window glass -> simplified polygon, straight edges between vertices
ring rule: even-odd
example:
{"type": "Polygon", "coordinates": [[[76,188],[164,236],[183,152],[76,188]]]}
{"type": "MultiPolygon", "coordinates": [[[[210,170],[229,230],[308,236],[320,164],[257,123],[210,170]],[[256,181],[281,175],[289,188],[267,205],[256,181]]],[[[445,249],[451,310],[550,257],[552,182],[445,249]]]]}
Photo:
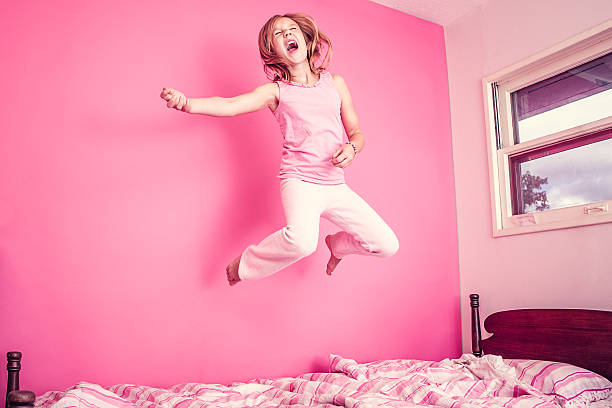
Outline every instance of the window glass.
{"type": "Polygon", "coordinates": [[[511,94],[514,133],[515,137],[515,143],[520,143],[607,117],[612,115],[612,52],[601,57],[552,77],[521,89],[511,94]]]}
{"type": "Polygon", "coordinates": [[[511,158],[511,166],[513,174],[513,188],[514,192],[513,209],[513,214],[520,214],[585,204],[612,199],[612,130],[608,129],[588,136],[547,147],[511,158]],[[517,187],[520,179],[520,188],[517,187]]]}

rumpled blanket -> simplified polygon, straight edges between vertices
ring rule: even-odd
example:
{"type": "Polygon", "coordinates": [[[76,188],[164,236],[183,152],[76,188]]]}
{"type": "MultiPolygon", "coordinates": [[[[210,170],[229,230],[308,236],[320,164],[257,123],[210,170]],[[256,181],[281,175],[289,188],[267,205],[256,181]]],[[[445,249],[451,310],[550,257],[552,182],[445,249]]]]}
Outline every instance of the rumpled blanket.
{"type": "Polygon", "coordinates": [[[468,353],[457,359],[446,359],[438,362],[417,360],[389,360],[360,364],[353,360],[331,354],[329,372],[304,374],[299,376],[273,379],[260,379],[229,385],[192,383],[177,385],[167,389],[125,384],[116,385],[106,388],[96,384],[81,382],[63,392],[51,391],[37,398],[35,406],[58,408],[87,407],[116,408],[130,407],[149,408],[158,407],[191,408],[217,407],[221,408],[240,407],[337,407],[358,408],[381,407],[434,407],[457,408],[493,407],[516,408],[560,408],[554,397],[543,394],[534,388],[517,380],[514,369],[504,363],[501,357],[490,355],[478,358],[468,353]]]}

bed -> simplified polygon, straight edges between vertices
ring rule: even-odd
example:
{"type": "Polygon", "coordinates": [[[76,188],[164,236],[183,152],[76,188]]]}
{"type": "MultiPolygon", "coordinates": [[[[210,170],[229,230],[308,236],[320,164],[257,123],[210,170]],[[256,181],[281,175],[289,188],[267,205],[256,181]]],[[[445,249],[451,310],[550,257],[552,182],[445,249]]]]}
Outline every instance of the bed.
{"type": "Polygon", "coordinates": [[[6,407],[28,406],[61,408],[76,407],[205,407],[275,407],[280,406],[303,407],[433,407],[460,408],[489,407],[522,408],[612,408],[612,320],[612,312],[574,309],[528,309],[497,312],[487,317],[483,326],[492,335],[486,339],[481,338],[479,296],[474,294],[470,296],[472,319],[472,353],[453,359],[438,361],[406,360],[387,360],[361,364],[348,358],[331,354],[329,372],[304,374],[296,377],[254,380],[230,385],[188,383],[164,389],[126,384],[121,384],[106,388],[96,384],[80,383],[64,391],[52,391],[37,397],[29,391],[19,390],[19,380],[21,353],[15,352],[8,353],[8,379],[6,407]]]}

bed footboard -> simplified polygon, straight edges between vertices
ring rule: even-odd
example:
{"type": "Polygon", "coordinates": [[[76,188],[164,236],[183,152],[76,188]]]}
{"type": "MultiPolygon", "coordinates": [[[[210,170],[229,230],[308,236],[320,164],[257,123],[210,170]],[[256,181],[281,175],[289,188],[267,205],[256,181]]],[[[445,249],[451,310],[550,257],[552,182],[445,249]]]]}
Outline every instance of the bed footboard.
{"type": "Polygon", "coordinates": [[[21,352],[7,352],[7,368],[8,372],[7,385],[7,390],[5,408],[28,407],[33,407],[35,399],[35,394],[30,391],[19,390],[19,373],[21,369],[21,360],[22,356],[21,352]]]}

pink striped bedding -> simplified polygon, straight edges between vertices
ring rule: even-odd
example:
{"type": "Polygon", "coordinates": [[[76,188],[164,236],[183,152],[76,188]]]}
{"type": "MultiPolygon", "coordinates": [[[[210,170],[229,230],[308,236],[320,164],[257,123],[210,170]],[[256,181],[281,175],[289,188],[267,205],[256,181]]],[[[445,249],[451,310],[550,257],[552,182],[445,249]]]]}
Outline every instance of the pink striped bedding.
{"type": "Polygon", "coordinates": [[[603,377],[584,369],[566,363],[532,360],[504,360],[504,362],[515,369],[518,380],[529,384],[545,394],[555,396],[565,408],[570,408],[576,406],[582,406],[586,403],[607,398],[612,394],[612,383],[603,377]]]}
{"type": "Polygon", "coordinates": [[[458,408],[492,407],[499,408],[559,408],[564,401],[557,396],[543,391],[539,381],[528,382],[517,379],[517,365],[506,364],[499,356],[486,356],[481,359],[467,354],[458,359],[447,359],[439,362],[415,360],[390,360],[361,364],[353,360],[331,354],[329,373],[313,373],[301,375],[294,378],[260,379],[228,386],[216,384],[182,384],[165,389],[123,384],[105,388],[99,385],[83,382],[76,385],[63,392],[49,392],[37,398],[35,406],[59,408],[86,407],[117,408],[130,407],[152,408],[157,407],[192,408],[211,407],[227,408],[234,407],[363,407],[435,407],[458,408]]]}

